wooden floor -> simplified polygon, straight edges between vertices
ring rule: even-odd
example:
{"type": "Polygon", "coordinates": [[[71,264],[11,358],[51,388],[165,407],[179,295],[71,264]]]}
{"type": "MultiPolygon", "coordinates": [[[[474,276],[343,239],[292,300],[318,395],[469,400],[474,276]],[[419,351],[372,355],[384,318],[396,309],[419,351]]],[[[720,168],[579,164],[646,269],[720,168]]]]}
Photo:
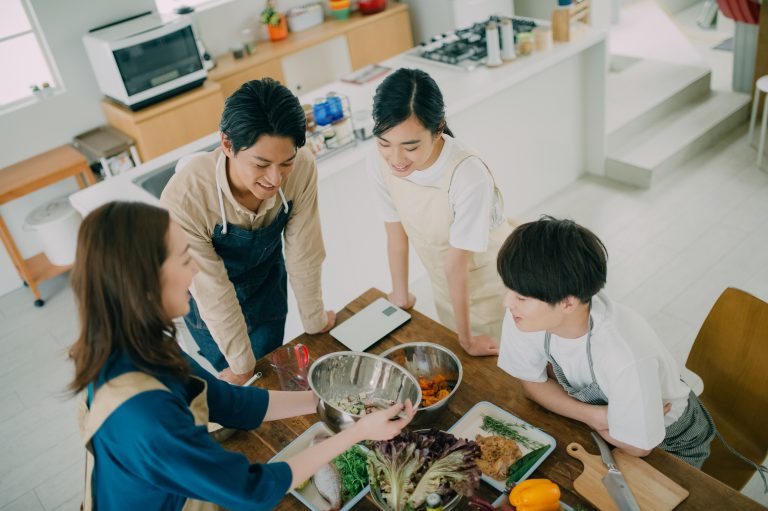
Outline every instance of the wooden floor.
{"type": "MultiPolygon", "coordinates": [[[[647,317],[682,365],[700,324],[724,287],[736,286],[768,301],[768,174],[755,167],[755,150],[748,145],[744,129],[683,167],[651,190],[640,190],[591,178],[584,178],[527,213],[524,219],[533,219],[544,213],[573,219],[592,228],[606,243],[610,257],[608,293],[647,317]]],[[[76,311],[65,276],[45,284],[43,289],[48,301],[43,309],[34,309],[30,292],[23,288],[0,298],[0,511],[76,510],[79,506],[83,471],[83,451],[77,433],[74,401],[65,397],[64,388],[71,375],[71,366],[66,360],[66,350],[77,334],[76,311]]],[[[419,296],[418,308],[434,316],[428,286],[422,281],[414,287],[419,296]]]]}

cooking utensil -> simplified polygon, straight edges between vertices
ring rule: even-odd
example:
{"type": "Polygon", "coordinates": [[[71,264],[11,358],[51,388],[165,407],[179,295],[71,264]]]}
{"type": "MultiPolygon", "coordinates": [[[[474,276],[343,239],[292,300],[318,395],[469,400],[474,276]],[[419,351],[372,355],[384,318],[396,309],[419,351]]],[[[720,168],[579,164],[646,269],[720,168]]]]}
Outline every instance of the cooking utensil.
{"type": "Polygon", "coordinates": [[[288,391],[297,391],[308,390],[307,373],[309,365],[309,352],[307,347],[301,344],[292,345],[291,344],[275,349],[270,356],[271,366],[278,376],[281,389],[288,391]]]}
{"type": "Polygon", "coordinates": [[[350,396],[357,396],[364,392],[372,400],[384,400],[404,403],[409,398],[415,409],[419,406],[421,399],[421,390],[415,377],[410,374],[401,366],[382,357],[362,352],[343,351],[329,354],[317,359],[309,369],[308,380],[311,388],[319,398],[317,409],[319,416],[334,433],[347,428],[363,416],[350,413],[339,407],[337,403],[344,398],[350,396]]]}
{"type": "Polygon", "coordinates": [[[629,488],[623,475],[618,468],[607,443],[598,434],[592,431],[592,435],[600,451],[601,457],[604,463],[608,469],[608,473],[601,479],[608,492],[621,511],[640,511],[637,501],[629,488]]]}
{"type": "Polygon", "coordinates": [[[413,342],[399,345],[384,351],[380,356],[393,361],[403,367],[412,375],[417,378],[422,377],[433,378],[440,374],[446,379],[450,392],[447,397],[430,406],[420,408],[413,420],[412,425],[432,425],[436,416],[440,414],[447,406],[448,401],[457,393],[463,376],[463,369],[459,358],[450,350],[437,344],[426,342],[413,342]]]}
{"type": "MultiPolygon", "coordinates": [[[[689,492],[641,459],[627,454],[620,449],[614,449],[612,453],[618,467],[624,475],[629,486],[636,498],[642,511],[671,511],[688,497],[689,492]]],[[[569,455],[581,461],[584,465],[584,471],[574,481],[574,489],[595,507],[604,511],[620,511],[616,505],[601,480],[608,472],[600,456],[589,454],[579,443],[572,443],[567,446],[566,451],[569,455]]]]}

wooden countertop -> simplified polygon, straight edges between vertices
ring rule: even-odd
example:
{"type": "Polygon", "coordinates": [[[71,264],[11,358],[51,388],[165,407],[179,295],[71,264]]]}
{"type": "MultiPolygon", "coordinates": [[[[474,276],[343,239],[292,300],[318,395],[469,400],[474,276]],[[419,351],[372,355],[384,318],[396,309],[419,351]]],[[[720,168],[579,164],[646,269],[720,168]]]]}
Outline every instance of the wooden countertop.
{"type": "Polygon", "coordinates": [[[352,13],[348,20],[339,20],[328,18],[320,25],[300,32],[290,33],[286,39],[277,42],[265,41],[258,41],[255,53],[240,59],[236,59],[230,54],[226,54],[216,57],[216,67],[209,72],[208,78],[212,80],[221,80],[231,75],[271,60],[289,55],[331,39],[344,35],[348,32],[365,26],[387,17],[393,16],[408,9],[408,4],[390,3],[384,11],[370,15],[362,15],[358,12],[352,13]]]}
{"type": "MultiPolygon", "coordinates": [[[[561,486],[563,502],[587,509],[594,509],[573,490],[573,481],[582,471],[582,464],[567,454],[565,448],[570,442],[579,442],[593,454],[598,453],[587,427],[580,423],[549,412],[526,398],[518,381],[505,373],[496,366],[496,359],[491,357],[477,358],[466,355],[458,343],[456,334],[416,311],[411,311],[412,319],[369,350],[376,354],[398,344],[416,341],[431,341],[444,345],[458,355],[463,365],[464,377],[461,387],[435,425],[444,429],[449,427],[479,401],[489,401],[514,414],[554,436],[557,441],[557,448],[534,473],[534,477],[547,477],[561,486]]],[[[718,509],[761,510],[766,509],[717,480],[679,460],[661,449],[655,449],[645,460],[691,493],[677,509],[681,511],[718,509]]],[[[244,453],[251,463],[264,463],[277,453],[319,419],[317,414],[261,424],[257,430],[238,432],[224,444],[226,448],[244,453]]],[[[328,334],[314,335],[304,334],[291,342],[300,342],[308,346],[313,360],[327,353],[346,349],[328,334]]],[[[385,293],[371,288],[338,313],[338,323],[342,322],[385,293]]],[[[272,389],[279,389],[278,379],[272,370],[267,359],[257,361],[256,369],[265,375],[258,385],[272,389]]],[[[275,509],[284,510],[301,510],[306,508],[292,496],[286,496],[275,509]]],[[[354,509],[367,510],[377,509],[368,497],[356,505],[354,509]]],[[[480,494],[485,498],[493,498],[498,494],[483,483],[480,494]]]]}

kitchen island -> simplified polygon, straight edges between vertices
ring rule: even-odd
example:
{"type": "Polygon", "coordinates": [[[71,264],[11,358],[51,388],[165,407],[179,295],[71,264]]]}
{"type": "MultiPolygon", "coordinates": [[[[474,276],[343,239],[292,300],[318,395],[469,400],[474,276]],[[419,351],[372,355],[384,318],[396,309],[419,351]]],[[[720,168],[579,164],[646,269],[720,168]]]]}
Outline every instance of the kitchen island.
{"type": "MultiPolygon", "coordinates": [[[[552,49],[522,57],[496,68],[479,68],[469,72],[454,70],[403,54],[381,63],[389,68],[418,67],[431,74],[442,89],[446,103],[448,124],[458,139],[478,152],[490,167],[505,198],[505,214],[514,218],[587,173],[601,175],[603,171],[606,58],[606,32],[582,26],[575,30],[570,43],[556,43],[552,49]]],[[[370,286],[388,289],[390,285],[383,224],[379,219],[374,190],[369,184],[365,169],[365,158],[375,150],[373,140],[366,140],[318,163],[320,213],[327,255],[324,267],[324,295],[328,308],[339,309],[370,286]]],[[[158,204],[157,199],[133,182],[170,166],[184,155],[210,147],[218,141],[218,134],[212,134],[122,175],[71,195],[71,203],[83,214],[110,200],[142,200],[158,204]]],[[[312,103],[314,98],[332,91],[348,96],[353,110],[369,109],[380,78],[363,85],[335,82],[301,97],[302,103],[312,103]]],[[[296,306],[291,298],[286,334],[289,339],[302,332],[296,306]]],[[[415,281],[426,273],[412,253],[410,279],[415,281]]]]}

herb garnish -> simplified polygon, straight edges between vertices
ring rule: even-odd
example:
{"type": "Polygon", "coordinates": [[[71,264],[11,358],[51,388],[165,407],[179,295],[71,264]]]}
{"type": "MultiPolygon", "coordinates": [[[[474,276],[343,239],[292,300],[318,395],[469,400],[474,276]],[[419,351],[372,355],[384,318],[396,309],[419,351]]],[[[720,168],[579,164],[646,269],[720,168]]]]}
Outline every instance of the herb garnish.
{"type": "Polygon", "coordinates": [[[489,433],[495,434],[509,438],[524,446],[530,450],[536,450],[546,444],[530,439],[517,431],[528,429],[527,425],[510,423],[497,419],[484,414],[481,429],[489,433]]]}
{"type": "Polygon", "coordinates": [[[355,445],[338,456],[333,461],[342,478],[342,497],[343,501],[347,501],[355,496],[369,484],[367,461],[366,454],[361,450],[359,446],[355,445]]]}

